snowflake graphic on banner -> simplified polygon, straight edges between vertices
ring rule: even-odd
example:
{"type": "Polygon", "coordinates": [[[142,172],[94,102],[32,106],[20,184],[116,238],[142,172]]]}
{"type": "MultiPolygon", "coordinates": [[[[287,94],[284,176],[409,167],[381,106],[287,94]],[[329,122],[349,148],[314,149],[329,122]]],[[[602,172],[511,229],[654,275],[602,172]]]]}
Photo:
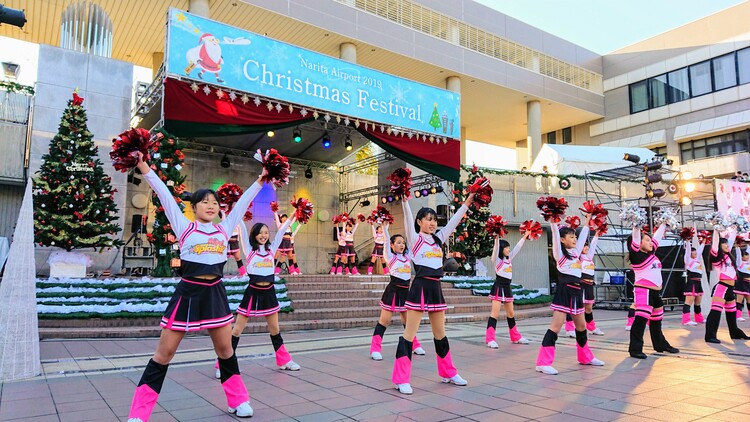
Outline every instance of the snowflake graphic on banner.
{"type": "Polygon", "coordinates": [[[399,82],[395,87],[391,87],[391,96],[394,101],[404,105],[408,105],[409,103],[407,94],[411,91],[407,88],[402,87],[401,83],[399,82]]]}
{"type": "Polygon", "coordinates": [[[286,49],[286,47],[279,43],[275,43],[273,46],[268,49],[268,53],[265,58],[266,63],[271,64],[275,64],[284,67],[288,65],[289,58],[286,49]]]}

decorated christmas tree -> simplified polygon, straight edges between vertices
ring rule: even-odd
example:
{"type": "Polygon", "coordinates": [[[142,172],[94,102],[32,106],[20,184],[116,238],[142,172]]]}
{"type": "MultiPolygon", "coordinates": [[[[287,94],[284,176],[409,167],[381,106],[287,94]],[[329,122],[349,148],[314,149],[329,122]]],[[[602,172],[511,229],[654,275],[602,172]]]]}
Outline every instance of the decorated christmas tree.
{"type": "MultiPolygon", "coordinates": [[[[460,265],[457,274],[462,275],[471,275],[474,271],[474,264],[477,259],[490,256],[492,252],[494,239],[485,229],[485,224],[491,214],[488,207],[480,207],[474,202],[456,229],[454,235],[455,243],[452,249],[460,255],[456,258],[460,265]]],[[[460,182],[455,185],[453,192],[454,197],[451,207],[454,212],[460,207],[468,194],[466,188],[472,185],[476,179],[484,176],[475,165],[469,173],[465,182],[460,182]]]]}
{"type": "MultiPolygon", "coordinates": [[[[163,135],[159,142],[158,152],[152,154],[150,162],[151,168],[161,179],[165,183],[179,205],[184,211],[185,205],[181,196],[185,190],[184,181],[186,177],[181,174],[185,155],[181,151],[184,147],[184,143],[172,135],[162,130],[156,130],[163,135]]],[[[177,239],[170,225],[160,201],[156,194],[152,192],[152,202],[156,209],[152,232],[147,235],[150,242],[154,248],[157,263],[152,275],[165,277],[172,276],[172,259],[179,259],[180,251],[173,246],[177,244],[177,239]]]]}
{"type": "Polygon", "coordinates": [[[441,120],[437,106],[437,103],[434,103],[434,107],[431,116],[429,123],[435,130],[436,131],[440,128],[442,127],[441,120]]]}
{"type": "Polygon", "coordinates": [[[111,238],[122,229],[114,222],[118,219],[114,196],[116,190],[111,187],[111,178],[104,173],[101,162],[97,157],[98,150],[86,125],[87,119],[82,98],[74,93],[63,114],[57,135],[50,142],[48,154],[42,156],[43,163],[33,182],[33,186],[35,242],[42,246],[55,246],[68,250],[90,248],[108,248],[122,246],[122,240],[111,238]]]}

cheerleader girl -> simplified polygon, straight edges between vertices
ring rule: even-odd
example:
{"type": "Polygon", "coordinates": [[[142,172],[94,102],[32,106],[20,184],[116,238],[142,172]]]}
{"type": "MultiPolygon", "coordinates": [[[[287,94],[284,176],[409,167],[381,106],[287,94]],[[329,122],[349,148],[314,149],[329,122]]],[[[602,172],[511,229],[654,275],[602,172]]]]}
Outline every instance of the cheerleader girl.
{"type": "MultiPolygon", "coordinates": [[[[593,306],[595,302],[595,293],[594,289],[595,281],[595,268],[594,259],[599,233],[597,232],[590,242],[586,241],[580,257],[581,265],[581,280],[583,288],[584,318],[586,322],[586,329],[593,335],[604,335],[603,331],[597,327],[593,317],[593,306]]],[[[575,338],[575,330],[573,320],[571,315],[567,313],[565,328],[571,338],[575,338]]]]}
{"type": "MultiPolygon", "coordinates": [[[[293,260],[292,230],[288,226],[283,233],[283,238],[274,256],[274,260],[276,261],[275,274],[280,274],[281,270],[281,261],[280,259],[282,255],[286,256],[289,275],[297,274],[296,261],[293,260]]],[[[274,211],[274,219],[278,230],[288,219],[287,214],[282,214],[280,215],[274,211]]]]}
{"type": "Polygon", "coordinates": [[[382,265],[384,274],[388,274],[389,270],[388,266],[386,264],[386,259],[383,254],[385,241],[387,237],[383,232],[383,226],[378,226],[372,225],[372,232],[374,240],[374,248],[372,253],[371,258],[370,264],[368,268],[368,275],[372,275],[374,266],[376,262],[380,262],[382,265]]]}
{"type": "MultiPolygon", "coordinates": [[[[552,236],[552,250],[558,273],[558,281],[556,290],[550,307],[553,311],[552,322],[544,336],[538,355],[535,370],[550,375],[555,375],[559,372],[552,366],[555,356],[555,345],[558,335],[564,324],[566,314],[572,314],[574,323],[577,347],[577,358],[579,363],[584,365],[603,366],[604,362],[595,358],[587,343],[587,331],[584,317],[583,292],[581,280],[581,262],[579,257],[584,246],[584,242],[578,243],[578,239],[575,234],[575,230],[569,227],[560,227],[551,219],[550,224],[552,236]]],[[[592,215],[588,214],[585,223],[579,237],[586,239],[589,233],[589,222],[592,215]]]]}
{"type": "Polygon", "coordinates": [[[634,289],[635,317],[630,333],[629,353],[631,357],[639,359],[646,359],[647,355],[643,351],[643,339],[647,322],[650,321],[649,328],[652,345],[656,352],[679,353],[679,349],[672,347],[663,335],[662,328],[662,321],[664,312],[661,294],[662,284],[662,264],[655,253],[659,243],[663,238],[667,225],[662,223],[652,237],[646,232],[641,233],[641,228],[633,227],[632,234],[627,240],[629,251],[629,260],[635,275],[634,289]]]}
{"type": "Polygon", "coordinates": [[[469,384],[459,374],[452,361],[449,343],[445,333],[445,312],[447,307],[440,284],[443,273],[443,254],[442,247],[466,213],[474,198],[473,193],[468,195],[464,203],[456,212],[443,229],[436,233],[437,225],[437,214],[432,208],[420,208],[414,221],[414,229],[408,224],[413,218],[407,199],[402,199],[407,242],[412,252],[412,260],[415,270],[415,277],[409,289],[405,303],[407,311],[406,327],[398,343],[392,376],[392,381],[401,394],[413,394],[410,382],[413,342],[405,339],[414,339],[418,330],[423,312],[428,312],[435,343],[438,373],[444,383],[451,383],[461,386],[469,384]]]}
{"type": "Polygon", "coordinates": [[[345,251],[342,257],[344,264],[344,274],[349,275],[360,275],[355,265],[356,254],[354,248],[354,234],[358,228],[359,222],[357,221],[353,226],[351,222],[346,222],[344,233],[345,247],[345,251]]]}
{"type": "Polygon", "coordinates": [[[514,299],[511,287],[512,273],[512,261],[521,249],[530,232],[527,231],[511,251],[510,244],[505,240],[496,235],[492,255],[493,264],[496,271],[496,279],[490,291],[489,298],[491,301],[491,314],[488,320],[485,339],[486,346],[493,349],[498,349],[498,344],[495,338],[496,327],[501,305],[504,305],[509,331],[510,339],[513,344],[529,344],[528,340],[521,336],[516,326],[514,315],[514,308],[513,303],[514,299]]]}
{"type": "Polygon", "coordinates": [[[748,301],[750,298],[750,253],[746,250],[741,252],[740,248],[738,246],[736,250],[738,277],[736,282],[734,291],[737,297],[737,321],[746,321],[742,316],[744,305],[747,304],[748,310],[748,314],[750,317],[750,302],[748,301]]]}
{"type": "Polygon", "coordinates": [[[713,287],[711,309],[706,319],[706,325],[705,342],[719,344],[720,340],[716,338],[722,311],[725,312],[730,338],[743,340],[750,339],[737,325],[736,314],[736,299],[734,291],[737,276],[733,261],[730,257],[730,252],[736,238],[736,230],[729,229],[729,238],[721,238],[718,230],[714,229],[710,254],[710,261],[714,270],[718,275],[718,283],[713,287]]]}
{"type": "MultiPolygon", "coordinates": [[[[235,258],[238,270],[240,276],[246,275],[246,269],[245,269],[242,257],[242,252],[240,249],[240,243],[239,239],[240,235],[240,225],[237,225],[232,232],[232,234],[229,240],[229,249],[228,254],[233,256],[235,258]]],[[[226,211],[222,209],[220,212],[220,216],[222,219],[226,218],[226,211]]],[[[239,224],[244,225],[242,222],[239,224]]]]}
{"type": "Polygon", "coordinates": [[[343,273],[344,259],[348,259],[348,255],[346,255],[346,239],[344,233],[344,227],[339,225],[334,225],[337,231],[338,247],[330,273],[332,275],[336,274],[341,276],[343,273]]]}
{"type": "Polygon", "coordinates": [[[291,237],[292,259],[292,265],[294,268],[297,275],[302,275],[302,273],[297,263],[295,247],[295,239],[298,232],[302,226],[303,225],[299,224],[297,226],[292,233],[291,237]]]}
{"type": "MultiPolygon", "coordinates": [[[[379,304],[381,308],[380,316],[375,328],[371,343],[370,354],[372,359],[378,361],[382,360],[382,341],[386,328],[390,323],[394,312],[400,312],[402,324],[406,325],[407,311],[405,304],[411,277],[411,255],[406,246],[406,242],[402,235],[397,234],[390,237],[390,243],[385,245],[384,252],[390,266],[390,282],[386,287],[379,304]]],[[[412,340],[414,354],[426,355],[416,336],[412,340]]],[[[388,223],[384,223],[385,235],[388,238],[388,223]]]]}
{"type": "Polygon", "coordinates": [[[684,288],[685,301],[683,305],[682,314],[682,324],[685,326],[695,326],[699,323],[704,323],[704,319],[701,311],[701,302],[703,294],[702,279],[704,271],[703,264],[703,252],[705,244],[699,241],[696,231],[691,242],[686,240],[685,249],[684,263],[687,274],[687,281],[684,288]],[[691,305],[694,307],[694,314],[695,321],[691,321],[690,312],[691,305]]]}
{"type": "Polygon", "coordinates": [[[251,202],[261,189],[262,178],[267,174],[265,169],[256,183],[250,186],[239,199],[234,208],[220,224],[214,224],[213,220],[218,216],[219,206],[215,192],[208,189],[200,189],[193,193],[191,201],[196,220],[192,222],[186,218],[166,186],[144,161],[142,154],[138,153],[138,168],[159,198],[174,232],[179,239],[182,276],[161,320],[162,331],[156,351],[146,367],[136,389],[128,416],[130,422],[145,421],[149,419],[165,378],[169,363],[174,356],[181,341],[187,332],[207,329],[219,359],[222,386],[227,397],[228,411],[242,417],[249,417],[253,415],[247,390],[241,378],[237,359],[231,345],[231,327],[232,317],[225,288],[222,282],[223,269],[227,259],[229,234],[240,222],[251,202]]]}

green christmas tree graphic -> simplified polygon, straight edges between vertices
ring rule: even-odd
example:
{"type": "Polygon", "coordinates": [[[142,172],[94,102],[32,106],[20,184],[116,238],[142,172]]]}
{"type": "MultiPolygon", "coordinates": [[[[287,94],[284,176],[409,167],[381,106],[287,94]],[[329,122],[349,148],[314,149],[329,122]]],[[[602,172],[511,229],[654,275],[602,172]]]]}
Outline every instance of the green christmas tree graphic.
{"type": "Polygon", "coordinates": [[[434,106],[432,114],[429,123],[434,129],[436,131],[440,128],[442,127],[440,116],[438,110],[437,103],[434,103],[434,106]]]}

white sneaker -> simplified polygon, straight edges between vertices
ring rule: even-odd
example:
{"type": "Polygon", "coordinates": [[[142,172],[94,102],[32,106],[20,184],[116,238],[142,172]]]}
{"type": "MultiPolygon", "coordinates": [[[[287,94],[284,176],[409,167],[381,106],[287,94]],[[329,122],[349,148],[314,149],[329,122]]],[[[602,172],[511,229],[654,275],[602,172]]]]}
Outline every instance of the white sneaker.
{"type": "Polygon", "coordinates": [[[221,372],[219,368],[216,368],[215,374],[215,378],[217,379],[221,379],[221,372]]]}
{"type": "Polygon", "coordinates": [[[626,332],[627,331],[631,331],[631,326],[627,325],[625,327],[626,332]]]}
{"type": "Polygon", "coordinates": [[[692,321],[690,321],[682,325],[689,326],[697,326],[698,324],[699,323],[692,321]]]}
{"type": "Polygon", "coordinates": [[[511,342],[514,344],[528,344],[530,343],[529,340],[523,337],[522,336],[519,340],[511,342]]]}
{"type": "Polygon", "coordinates": [[[536,371],[541,372],[548,375],[557,375],[558,371],[554,368],[551,366],[537,366],[535,367],[536,371]]]}
{"type": "Polygon", "coordinates": [[[301,369],[300,365],[299,365],[293,361],[290,361],[284,365],[278,367],[281,371],[282,370],[298,371],[301,369]]]}
{"type": "Polygon", "coordinates": [[[597,327],[595,330],[589,332],[593,335],[601,336],[605,334],[602,330],[597,327]]]}
{"type": "Polygon", "coordinates": [[[495,341],[493,340],[487,343],[487,347],[493,349],[498,349],[499,347],[498,343],[495,341]]]}
{"type": "Polygon", "coordinates": [[[381,361],[383,358],[381,353],[379,352],[372,352],[371,355],[371,359],[377,361],[381,361]]]}
{"type": "Polygon", "coordinates": [[[425,355],[426,353],[426,351],[421,347],[419,347],[413,350],[413,352],[414,354],[419,355],[425,355]]]}
{"type": "Polygon", "coordinates": [[[445,383],[452,383],[458,386],[465,386],[469,383],[459,375],[457,373],[456,375],[450,378],[442,378],[442,382],[445,383]]]}
{"type": "Polygon", "coordinates": [[[567,331],[568,337],[575,338],[576,336],[575,331],[567,331]]]}
{"type": "Polygon", "coordinates": [[[254,413],[253,408],[250,406],[249,401],[241,404],[236,408],[229,407],[228,410],[229,413],[236,414],[236,416],[243,418],[252,417],[254,413]]]}
{"type": "Polygon", "coordinates": [[[410,395],[414,392],[413,391],[412,388],[409,383],[406,383],[402,384],[398,384],[397,383],[396,388],[401,394],[410,395]]]}
{"type": "Polygon", "coordinates": [[[745,318],[740,316],[741,317],[736,318],[737,321],[746,321],[746,319],[745,318]]]}
{"type": "Polygon", "coordinates": [[[138,418],[129,418],[127,422],[143,422],[142,419],[138,418]]]}
{"type": "Polygon", "coordinates": [[[594,358],[588,363],[586,363],[582,365],[600,366],[604,366],[605,363],[602,361],[596,358],[594,358]]]}

